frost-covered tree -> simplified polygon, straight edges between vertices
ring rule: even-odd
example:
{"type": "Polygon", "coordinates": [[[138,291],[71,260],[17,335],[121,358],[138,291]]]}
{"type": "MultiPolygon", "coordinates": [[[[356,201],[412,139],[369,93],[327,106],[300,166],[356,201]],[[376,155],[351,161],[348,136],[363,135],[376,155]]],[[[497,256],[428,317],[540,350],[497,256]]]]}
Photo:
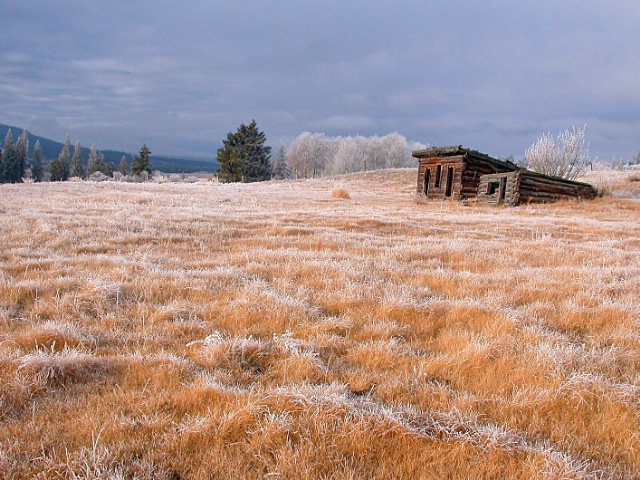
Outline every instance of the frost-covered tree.
{"type": "Polygon", "coordinates": [[[217,150],[217,160],[220,165],[217,172],[219,180],[223,182],[253,182],[269,180],[272,176],[271,161],[271,147],[265,145],[266,137],[264,133],[258,129],[256,121],[252,120],[249,125],[241,124],[235,133],[229,132],[223,143],[223,147],[217,150]]]}
{"type": "Polygon", "coordinates": [[[67,134],[64,145],[57,159],[51,162],[50,163],[50,181],[68,181],[70,174],[70,136],[67,134]]]}
{"type": "Polygon", "coordinates": [[[287,179],[291,177],[291,170],[287,161],[285,148],[282,144],[279,149],[278,154],[274,160],[272,168],[273,172],[273,178],[278,180],[287,179]]]}
{"type": "Polygon", "coordinates": [[[29,160],[29,148],[28,133],[26,129],[24,129],[16,144],[16,163],[14,167],[15,169],[16,182],[21,182],[26,176],[26,172],[30,169],[29,160]]]}
{"type": "Polygon", "coordinates": [[[118,172],[126,176],[129,172],[129,166],[125,155],[123,155],[120,161],[118,168],[118,172]]]}
{"type": "Polygon", "coordinates": [[[70,175],[73,177],[84,178],[84,167],[82,162],[81,153],[81,146],[79,141],[76,141],[72,157],[71,166],[71,171],[70,175]]]}
{"type": "Polygon", "coordinates": [[[341,174],[352,173],[360,171],[365,171],[370,169],[370,161],[367,149],[367,139],[362,136],[339,137],[336,141],[336,148],[332,159],[327,159],[330,166],[327,170],[328,174],[341,174]]]}
{"type": "Polygon", "coordinates": [[[151,152],[145,143],[143,145],[138,155],[133,158],[131,170],[132,169],[132,174],[140,176],[145,172],[150,176],[152,172],[150,158],[151,152]]]}
{"type": "Polygon", "coordinates": [[[308,177],[324,175],[334,175],[386,168],[394,168],[405,167],[415,165],[411,156],[411,151],[416,149],[425,148],[422,144],[408,142],[406,138],[398,133],[394,133],[381,137],[377,136],[369,137],[358,136],[336,137],[328,137],[323,134],[304,132],[292,142],[287,153],[287,159],[295,177],[308,177]]]}
{"type": "Polygon", "coordinates": [[[112,162],[106,162],[105,165],[104,170],[104,174],[108,177],[113,177],[113,174],[115,170],[115,164],[112,162]]]}
{"type": "Polygon", "coordinates": [[[577,130],[575,126],[560,133],[554,138],[550,133],[543,134],[525,153],[526,165],[530,170],[547,175],[574,180],[584,172],[588,164],[588,146],[585,142],[585,127],[577,130]]]}
{"type": "Polygon", "coordinates": [[[40,142],[37,140],[34,147],[33,159],[33,163],[31,169],[31,177],[34,182],[39,182],[43,181],[44,177],[42,149],[40,142]]]}
{"type": "Polygon", "coordinates": [[[104,155],[98,152],[96,148],[95,144],[93,144],[90,149],[86,172],[87,177],[88,177],[97,172],[104,172],[105,168],[104,155]]]}
{"type": "Polygon", "coordinates": [[[330,140],[324,133],[317,133],[303,132],[290,146],[287,152],[287,160],[292,170],[294,178],[307,178],[320,176],[325,169],[332,150],[332,145],[330,140]]]}
{"type": "Polygon", "coordinates": [[[17,183],[16,174],[17,154],[13,139],[13,135],[11,129],[9,129],[5,137],[3,150],[2,151],[2,157],[0,172],[0,182],[5,183],[17,183]]]}

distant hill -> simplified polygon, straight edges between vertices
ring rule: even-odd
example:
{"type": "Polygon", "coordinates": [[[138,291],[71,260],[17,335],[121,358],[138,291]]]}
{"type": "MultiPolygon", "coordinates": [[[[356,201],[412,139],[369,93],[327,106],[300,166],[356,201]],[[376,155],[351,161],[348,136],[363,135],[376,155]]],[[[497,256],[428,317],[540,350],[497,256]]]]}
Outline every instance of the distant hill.
{"type": "MultiPolygon", "coordinates": [[[[218,167],[218,162],[214,159],[208,161],[199,159],[157,156],[152,154],[150,158],[153,170],[158,170],[162,172],[171,173],[214,172],[218,167]]],[[[28,133],[29,147],[30,147],[29,156],[33,156],[33,151],[36,141],[39,140],[42,148],[43,157],[47,161],[56,159],[60,153],[64,145],[63,143],[28,133]]],[[[121,151],[107,150],[98,150],[105,156],[105,162],[111,162],[117,167],[123,155],[124,155],[131,166],[133,154],[121,151]]],[[[12,131],[14,142],[19,138],[23,131],[22,127],[11,126],[0,124],[0,144],[3,145],[6,134],[10,128],[12,131]]],[[[86,165],[89,156],[90,148],[82,145],[81,150],[83,163],[86,165]]],[[[73,154],[73,145],[72,143],[71,154],[73,154]]]]}

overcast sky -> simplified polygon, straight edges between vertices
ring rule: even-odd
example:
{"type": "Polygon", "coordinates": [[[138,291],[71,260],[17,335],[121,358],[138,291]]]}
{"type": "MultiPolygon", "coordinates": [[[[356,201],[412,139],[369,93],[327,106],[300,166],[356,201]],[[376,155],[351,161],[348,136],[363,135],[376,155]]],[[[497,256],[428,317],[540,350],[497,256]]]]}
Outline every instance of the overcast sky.
{"type": "Polygon", "coordinates": [[[459,144],[491,155],[519,157],[542,134],[585,125],[592,159],[631,158],[640,150],[640,2],[636,0],[543,0],[523,2],[504,0],[394,0],[331,0],[315,1],[269,0],[219,1],[205,0],[2,0],[0,7],[0,123],[26,127],[32,133],[62,141],[67,133],[85,146],[136,152],[145,141],[155,154],[215,156],[215,148],[229,132],[254,118],[272,146],[287,145],[304,130],[331,135],[382,135],[398,131],[410,140],[436,146],[459,144]]]}

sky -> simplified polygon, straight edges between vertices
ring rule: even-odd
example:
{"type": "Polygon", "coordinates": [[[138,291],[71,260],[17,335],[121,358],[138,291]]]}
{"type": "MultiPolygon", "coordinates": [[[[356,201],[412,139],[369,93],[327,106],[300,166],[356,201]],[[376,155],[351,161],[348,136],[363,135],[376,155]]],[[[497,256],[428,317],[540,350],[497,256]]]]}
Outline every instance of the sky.
{"type": "Polygon", "coordinates": [[[215,158],[217,149],[228,133],[255,119],[273,149],[288,145],[304,131],[334,136],[403,134],[409,140],[432,146],[460,145],[497,157],[512,155],[518,160],[540,135],[585,126],[592,160],[631,159],[640,149],[640,3],[636,0],[541,0],[524,2],[507,0],[325,0],[321,1],[265,0],[223,1],[209,0],[2,0],[0,7],[0,123],[27,128],[31,133],[63,142],[66,133],[86,146],[135,152],[146,142],[154,154],[215,158]]]}

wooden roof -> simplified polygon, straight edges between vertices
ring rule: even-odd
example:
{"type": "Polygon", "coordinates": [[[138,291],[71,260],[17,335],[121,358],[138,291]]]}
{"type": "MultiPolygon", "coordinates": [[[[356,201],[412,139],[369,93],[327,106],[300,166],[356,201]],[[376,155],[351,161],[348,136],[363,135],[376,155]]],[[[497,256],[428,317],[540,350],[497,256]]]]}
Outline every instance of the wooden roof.
{"type": "Polygon", "coordinates": [[[424,158],[438,157],[440,158],[445,157],[466,155],[492,162],[496,162],[504,165],[510,167],[511,170],[516,170],[520,168],[512,162],[496,159],[490,156],[477,151],[464,148],[460,145],[455,146],[435,147],[419,150],[412,151],[412,156],[419,159],[424,158]]]}

